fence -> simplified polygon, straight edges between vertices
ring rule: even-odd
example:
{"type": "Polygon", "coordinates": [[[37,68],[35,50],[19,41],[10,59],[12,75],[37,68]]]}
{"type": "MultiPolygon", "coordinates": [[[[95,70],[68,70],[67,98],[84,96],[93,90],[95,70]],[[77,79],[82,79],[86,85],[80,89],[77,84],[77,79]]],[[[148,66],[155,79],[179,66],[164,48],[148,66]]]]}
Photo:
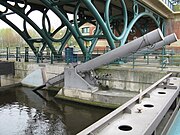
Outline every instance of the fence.
{"type": "MultiPolygon", "coordinates": [[[[13,49],[7,47],[7,48],[0,51],[0,58],[2,59],[20,61],[29,62],[34,61],[32,62],[43,63],[49,63],[53,64],[55,62],[66,62],[67,64],[71,63],[75,63],[79,61],[83,62],[84,60],[84,58],[81,52],[77,50],[78,51],[73,51],[73,49],[67,49],[61,54],[63,55],[55,56],[50,53],[48,53],[44,52],[41,56],[37,56],[37,57],[32,53],[28,47],[22,48],[17,47],[13,49]]],[[[132,68],[134,68],[138,66],[146,66],[152,67],[150,66],[156,67],[165,68],[169,66],[179,66],[180,64],[180,55],[175,55],[174,51],[166,51],[165,55],[162,55],[162,51],[157,51],[155,52],[138,52],[133,53],[129,56],[119,59],[113,62],[113,64],[124,64],[132,66],[132,68]]],[[[108,50],[104,50],[98,51],[100,50],[95,50],[92,55],[92,59],[104,53],[108,52],[108,50]]]]}
{"type": "Polygon", "coordinates": [[[174,11],[174,7],[173,3],[169,0],[162,0],[170,9],[174,11]]]}

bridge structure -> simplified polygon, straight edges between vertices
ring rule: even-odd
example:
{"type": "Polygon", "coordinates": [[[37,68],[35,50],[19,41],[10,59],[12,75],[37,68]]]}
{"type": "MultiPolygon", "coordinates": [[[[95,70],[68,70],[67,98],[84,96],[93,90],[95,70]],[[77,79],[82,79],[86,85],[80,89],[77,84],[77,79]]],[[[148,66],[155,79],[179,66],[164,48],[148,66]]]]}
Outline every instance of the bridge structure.
{"type": "MultiPolygon", "coordinates": [[[[59,91],[57,95],[67,94],[65,96],[71,93],[84,96],[83,99],[87,98],[90,100],[98,90],[98,78],[91,71],[99,67],[100,66],[108,64],[119,58],[129,55],[142,49],[145,47],[155,44],[155,46],[160,45],[160,48],[177,40],[175,35],[163,37],[162,33],[166,35],[170,34],[175,28],[170,27],[173,22],[172,13],[175,17],[176,15],[172,9],[172,2],[159,0],[153,2],[149,0],[66,0],[41,0],[37,1],[33,0],[1,0],[0,3],[4,10],[0,11],[0,19],[8,24],[18,33],[19,33],[26,42],[37,57],[42,55],[46,47],[49,47],[54,56],[60,56],[67,43],[71,36],[75,38],[81,50],[84,57],[85,63],[78,65],[72,65],[64,70],[64,73],[56,77],[51,79],[41,86],[33,90],[37,93],[37,89],[54,84],[63,80],[64,82],[64,89],[59,91]],[[92,60],[90,60],[94,49],[99,39],[106,39],[111,51],[92,60]],[[81,27],[88,22],[96,27],[92,35],[84,35],[81,30],[81,27]],[[47,16],[50,11],[54,13],[61,22],[60,26],[57,29],[53,30],[51,24],[51,16],[47,16]],[[9,16],[13,15],[14,13],[23,19],[23,29],[21,29],[13,23],[9,16]],[[31,19],[30,14],[37,11],[42,14],[42,18],[38,20],[42,22],[42,27],[40,27],[31,19]],[[28,24],[39,34],[39,38],[33,38],[28,31],[27,24],[28,24]],[[61,38],[55,38],[55,36],[59,31],[64,29],[66,30],[64,34],[61,38]],[[39,50],[36,49],[36,43],[41,43],[41,46],[39,50]],[[90,42],[90,48],[86,47],[85,42],[90,42]],[[57,50],[54,44],[55,42],[60,46],[57,50]],[[136,37],[140,37],[131,42],[127,41],[132,40],[136,37]],[[73,15],[73,20],[68,16],[73,15]]],[[[169,74],[156,83],[139,95],[134,98],[130,101],[93,125],[78,134],[99,134],[112,133],[119,134],[119,132],[135,134],[135,129],[137,134],[156,134],[156,128],[171,107],[177,111],[179,108],[179,78],[170,74],[169,74]],[[148,121],[141,128],[136,126],[142,124],[136,124],[141,118],[143,122],[148,121]],[[137,108],[137,101],[142,102],[142,108],[137,108]],[[119,123],[119,121],[126,122],[128,123],[119,123]],[[130,116],[127,120],[123,118],[130,116]],[[152,110],[148,108],[156,108],[152,110]],[[161,103],[165,104],[162,107],[161,103]]],[[[166,128],[161,132],[166,132],[167,128],[166,128]]]]}
{"type": "MultiPolygon", "coordinates": [[[[168,16],[161,11],[157,11],[147,5],[152,3],[149,1],[139,0],[109,0],[105,1],[97,0],[41,0],[37,1],[33,0],[2,0],[0,2],[1,8],[0,15],[0,19],[12,27],[27,43],[36,56],[41,56],[47,46],[51,51],[54,56],[60,56],[71,36],[75,38],[83,54],[85,60],[91,59],[92,53],[99,39],[103,39],[107,40],[110,50],[114,49],[119,46],[123,46],[127,41],[132,40],[136,37],[139,37],[159,27],[165,36],[166,34],[168,16]],[[95,31],[94,29],[93,35],[84,35],[80,27],[87,23],[89,23],[95,26],[95,31]],[[59,27],[53,30],[51,22],[51,17],[48,13],[51,11],[58,17],[58,21],[60,21],[59,27]],[[14,22],[11,17],[14,13],[23,19],[23,29],[20,29],[14,22]],[[42,27],[38,26],[36,21],[32,21],[31,14],[37,11],[43,15],[38,21],[42,22],[42,27]],[[40,37],[36,38],[32,37],[30,33],[28,32],[27,25],[30,25],[39,36],[40,37]],[[63,36],[58,38],[54,36],[61,30],[66,30],[63,36]],[[36,47],[36,43],[40,43],[41,47],[37,50],[36,47]],[[90,46],[87,48],[84,42],[89,42],[90,46]],[[58,50],[54,45],[54,43],[58,44],[58,50]]],[[[157,1],[162,5],[163,5],[163,1],[157,1]]]]}
{"type": "MultiPolygon", "coordinates": [[[[180,81],[178,77],[172,76],[171,77],[172,73],[171,73],[160,80],[156,83],[151,86],[135,97],[132,100],[121,106],[111,113],[106,116],[96,123],[79,133],[80,135],[99,134],[148,134],[155,134],[157,130],[157,132],[166,132],[169,126],[168,124],[166,129],[163,127],[164,130],[158,130],[158,126],[165,116],[170,112],[171,113],[174,108],[170,106],[176,105],[176,109],[176,113],[179,107],[179,103],[174,105],[173,103],[179,102],[179,86],[180,81]],[[143,114],[141,111],[142,109],[137,107],[142,101],[142,108],[144,104],[144,108],[152,108],[154,109],[146,110],[143,108],[143,114]],[[140,119],[143,124],[137,124],[140,119]],[[166,96],[160,96],[164,94],[166,96]],[[137,101],[141,101],[138,104],[137,101]],[[141,125],[141,128],[138,126],[141,125]],[[160,104],[163,103],[163,105],[160,104]]],[[[132,54],[132,52],[137,52],[142,49],[154,43],[155,48],[163,47],[165,44],[169,44],[173,42],[177,41],[176,35],[174,34],[164,37],[160,30],[161,29],[156,29],[128,43],[93,59],[81,64],[75,65],[71,65],[65,68],[63,73],[49,80],[44,84],[32,90],[38,94],[37,90],[44,87],[48,87],[56,83],[64,82],[62,89],[60,89],[56,96],[58,96],[65,98],[74,98],[86,101],[86,102],[90,101],[103,103],[105,102],[111,104],[115,102],[120,102],[120,96],[118,98],[119,100],[113,100],[111,96],[105,98],[93,98],[101,93],[97,93],[103,90],[99,89],[101,84],[98,80],[99,76],[92,71],[99,67],[110,63],[117,59],[121,58],[124,56],[128,56],[132,54]]],[[[30,78],[31,74],[27,77],[30,78]]]]}

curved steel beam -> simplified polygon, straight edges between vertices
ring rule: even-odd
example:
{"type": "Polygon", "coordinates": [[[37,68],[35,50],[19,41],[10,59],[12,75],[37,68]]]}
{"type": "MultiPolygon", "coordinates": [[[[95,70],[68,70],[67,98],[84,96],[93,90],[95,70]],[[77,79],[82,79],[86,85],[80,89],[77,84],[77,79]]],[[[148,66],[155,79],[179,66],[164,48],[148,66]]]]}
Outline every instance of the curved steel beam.
{"type": "Polygon", "coordinates": [[[157,22],[155,17],[151,14],[147,12],[142,12],[144,13],[140,13],[140,14],[135,16],[135,18],[129,23],[131,24],[129,24],[123,39],[121,41],[121,45],[124,45],[127,39],[130,32],[130,31],[135,24],[140,18],[144,16],[148,16],[152,18],[156,24],[157,26],[158,27],[159,27],[158,24],[158,22],[157,22]]]}
{"type": "Polygon", "coordinates": [[[111,49],[117,48],[116,47],[113,40],[111,35],[108,29],[106,24],[97,10],[91,1],[92,0],[81,0],[84,4],[87,8],[88,6],[88,9],[92,14],[93,15],[100,26],[103,32],[106,37],[107,40],[109,44],[111,49]]]}
{"type": "Polygon", "coordinates": [[[72,34],[73,33],[69,32],[65,35],[63,42],[62,40],[61,45],[58,51],[58,54],[61,54],[63,50],[64,49],[66,44],[70,38],[71,38],[72,34]]]}
{"type": "Polygon", "coordinates": [[[54,54],[58,54],[57,53],[53,46],[52,47],[52,42],[46,38],[46,36],[40,28],[29,18],[28,18],[26,14],[22,12],[24,10],[19,10],[16,8],[14,7],[17,5],[13,6],[3,1],[0,1],[0,4],[4,6],[5,7],[6,7],[11,10],[17,14],[29,23],[39,34],[48,45],[52,50],[51,50],[54,54]]]}
{"type": "MultiPolygon", "coordinates": [[[[93,40],[91,45],[88,51],[89,55],[89,57],[91,57],[95,47],[98,41],[97,37],[96,39],[95,37],[94,40],[93,40]]],[[[99,30],[98,35],[103,31],[99,30]]]]}
{"type": "MultiPolygon", "coordinates": [[[[68,31],[66,35],[64,36],[64,40],[62,40],[61,45],[61,47],[59,49],[58,54],[61,54],[66,44],[71,37],[72,35],[71,31],[68,31]]],[[[79,22],[79,26],[81,26],[87,22],[81,21],[79,22]]],[[[88,61],[88,59],[89,55],[88,51],[86,57],[88,61]]],[[[72,22],[71,21],[71,23],[72,23],[72,22]]]]}
{"type": "MultiPolygon", "coordinates": [[[[81,4],[80,0],[77,4],[76,8],[75,6],[74,17],[74,25],[77,32],[82,39],[86,41],[92,41],[95,37],[96,36],[89,38],[84,38],[82,34],[79,29],[78,23],[77,19],[78,20],[77,18],[80,5],[81,5],[81,4]]],[[[94,34],[95,35],[97,35],[100,28],[99,29],[99,24],[97,24],[96,27],[94,34]]],[[[87,18],[86,20],[88,20],[84,23],[90,22],[87,18]]],[[[82,20],[82,18],[78,19],[81,20],[82,20]]]]}
{"type": "Polygon", "coordinates": [[[2,17],[0,17],[0,19],[10,26],[24,39],[30,47],[35,55],[36,55],[36,49],[33,45],[33,42],[28,40],[30,37],[29,37],[15,25],[4,16],[2,17]]]}
{"type": "Polygon", "coordinates": [[[121,40],[124,36],[126,32],[128,22],[128,18],[126,5],[124,1],[125,0],[120,0],[121,4],[123,8],[124,23],[123,31],[121,35],[119,37],[115,36],[116,35],[112,32],[109,19],[109,11],[111,0],[107,0],[106,2],[105,13],[105,21],[110,32],[112,37],[114,38],[112,39],[119,41],[117,40],[121,40]]]}
{"type": "Polygon", "coordinates": [[[87,51],[84,45],[83,40],[79,39],[77,31],[75,31],[74,27],[72,25],[69,21],[64,15],[58,8],[57,6],[52,6],[53,4],[53,2],[48,0],[40,0],[40,1],[52,10],[63,22],[72,33],[72,34],[78,43],[86,59],[87,53],[87,51]]]}
{"type": "MultiPolygon", "coordinates": [[[[43,22],[42,20],[43,24],[42,23],[44,31],[48,38],[52,40],[54,42],[62,42],[65,38],[65,36],[68,32],[68,28],[66,31],[63,37],[59,39],[57,39],[53,38],[54,35],[65,26],[63,22],[62,22],[61,26],[60,26],[52,33],[50,32],[51,28],[50,20],[48,16],[47,17],[47,13],[49,9],[47,8],[43,13],[43,22]],[[46,23],[45,19],[46,21],[46,18],[49,25],[49,28],[47,32],[45,21],[46,23]]],[[[63,11],[63,13],[66,17],[67,18],[68,18],[67,14],[63,11]]],[[[62,13],[62,10],[61,11],[62,13]]]]}

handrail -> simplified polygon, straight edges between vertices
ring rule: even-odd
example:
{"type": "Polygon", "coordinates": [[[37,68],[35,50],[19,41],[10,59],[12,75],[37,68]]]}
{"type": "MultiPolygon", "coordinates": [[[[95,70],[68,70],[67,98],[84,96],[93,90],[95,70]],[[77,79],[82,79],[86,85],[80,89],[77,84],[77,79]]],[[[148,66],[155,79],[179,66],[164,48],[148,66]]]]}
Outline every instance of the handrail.
{"type": "Polygon", "coordinates": [[[161,0],[173,11],[174,11],[174,7],[173,3],[169,0],[161,0]]]}

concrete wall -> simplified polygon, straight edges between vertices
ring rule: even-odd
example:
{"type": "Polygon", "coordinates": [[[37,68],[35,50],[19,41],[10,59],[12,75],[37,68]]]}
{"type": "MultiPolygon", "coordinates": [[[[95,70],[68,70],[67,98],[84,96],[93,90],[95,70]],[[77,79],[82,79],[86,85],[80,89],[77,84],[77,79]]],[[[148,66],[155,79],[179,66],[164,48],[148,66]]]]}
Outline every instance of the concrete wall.
{"type": "MultiPolygon", "coordinates": [[[[100,79],[99,79],[105,89],[107,89],[106,85],[107,86],[111,89],[119,89],[129,91],[133,91],[138,92],[139,90],[143,90],[161,78],[166,74],[168,74],[164,71],[157,71],[151,70],[151,71],[142,68],[142,70],[129,68],[125,68],[118,66],[108,66],[108,68],[104,67],[97,70],[96,71],[97,74],[100,79]]],[[[48,64],[43,64],[29,63],[19,62],[15,62],[15,74],[14,78],[12,75],[6,76],[1,76],[2,84],[3,85],[11,84],[19,82],[29,74],[35,70],[42,68],[46,71],[46,75],[47,79],[48,79],[55,76],[64,71],[64,66],[65,68],[66,64],[52,64],[54,65],[48,64]]]]}
{"type": "Polygon", "coordinates": [[[157,71],[152,70],[148,71],[148,69],[144,69],[140,70],[140,69],[119,68],[111,67],[110,66],[107,68],[103,68],[99,69],[96,71],[98,76],[99,76],[102,83],[106,90],[106,84],[109,88],[110,89],[119,89],[123,90],[134,91],[138,92],[139,90],[143,90],[161,78],[167,74],[167,72],[165,71],[161,71],[157,70],[157,71]]]}
{"type": "Polygon", "coordinates": [[[0,87],[1,86],[5,86],[10,85],[17,83],[21,82],[20,81],[20,79],[18,78],[14,78],[14,76],[12,75],[3,75],[0,77],[1,83],[0,87]]]}
{"type": "Polygon", "coordinates": [[[46,74],[47,79],[51,78],[59,74],[60,72],[61,74],[64,70],[64,68],[65,64],[52,64],[54,65],[49,64],[41,63],[42,64],[32,63],[16,62],[15,65],[15,70],[16,68],[15,73],[16,71],[15,76],[15,78],[19,78],[23,79],[24,78],[29,74],[34,71],[41,68],[45,68],[44,69],[47,74],[46,74]]]}
{"type": "Polygon", "coordinates": [[[11,75],[5,75],[1,76],[1,86],[9,85],[12,84],[21,82],[21,80],[27,76],[27,75],[36,70],[42,68],[44,68],[46,73],[47,73],[46,75],[47,79],[48,79],[55,76],[64,71],[64,68],[65,64],[61,64],[61,66],[54,64],[55,65],[47,64],[43,64],[31,63],[19,62],[15,62],[15,76],[11,75]]]}

